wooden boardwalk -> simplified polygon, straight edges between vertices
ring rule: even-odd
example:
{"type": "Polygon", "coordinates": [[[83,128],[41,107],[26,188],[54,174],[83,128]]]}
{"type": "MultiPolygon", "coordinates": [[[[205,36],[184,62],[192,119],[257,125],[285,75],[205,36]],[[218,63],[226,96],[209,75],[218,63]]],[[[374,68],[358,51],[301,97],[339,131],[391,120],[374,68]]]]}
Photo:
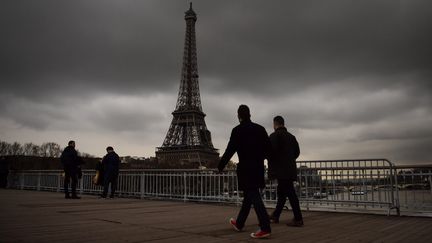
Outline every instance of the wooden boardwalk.
{"type": "Polygon", "coordinates": [[[66,200],[61,193],[9,190],[0,190],[0,242],[160,242],[203,242],[207,243],[220,242],[355,242],[432,242],[432,218],[404,217],[341,213],[309,212],[304,212],[305,228],[289,228],[282,223],[291,218],[291,212],[283,212],[281,224],[272,225],[272,239],[262,240],[249,239],[249,234],[257,229],[257,223],[255,213],[251,212],[244,232],[234,232],[227,222],[231,216],[235,216],[238,211],[239,207],[210,204],[185,203],[181,202],[128,199],[119,199],[107,200],[99,199],[95,196],[86,195],[80,200],[66,200]]]}

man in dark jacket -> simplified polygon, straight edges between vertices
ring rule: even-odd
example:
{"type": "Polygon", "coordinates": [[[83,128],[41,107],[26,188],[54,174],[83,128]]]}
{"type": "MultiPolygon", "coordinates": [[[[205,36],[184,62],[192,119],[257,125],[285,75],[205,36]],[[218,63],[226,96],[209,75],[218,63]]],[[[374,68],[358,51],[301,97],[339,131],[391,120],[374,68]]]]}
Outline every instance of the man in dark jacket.
{"type": "Polygon", "coordinates": [[[102,198],[106,198],[108,193],[109,184],[111,183],[111,189],[110,198],[114,198],[114,194],[116,189],[117,184],[117,180],[119,172],[120,160],[119,156],[115,153],[113,147],[110,146],[106,148],[107,153],[104,157],[102,161],[103,170],[104,172],[104,188],[103,193],[101,196],[102,198]]]}
{"type": "Polygon", "coordinates": [[[78,180],[79,167],[82,161],[79,157],[77,152],[75,149],[75,141],[69,141],[67,147],[63,151],[61,155],[61,162],[64,168],[65,177],[64,180],[64,190],[66,199],[72,198],[73,199],[80,199],[76,193],[76,188],[78,180]],[[69,184],[71,180],[72,197],[69,192],[69,184]]]}
{"type": "Polygon", "coordinates": [[[230,224],[239,232],[244,226],[252,205],[253,205],[259,221],[260,230],[250,236],[254,238],[265,238],[270,236],[271,230],[269,217],[263,203],[259,189],[265,187],[264,174],[264,161],[270,151],[270,142],[265,128],[250,121],[250,109],[245,105],[241,105],[238,109],[238,117],[241,124],[232,129],[231,137],[225,152],[222,157],[218,166],[219,171],[221,172],[234,154],[237,152],[239,159],[237,166],[237,171],[238,185],[239,189],[243,191],[244,196],[241,209],[236,220],[230,218],[230,224]]]}
{"type": "Polygon", "coordinates": [[[294,181],[297,181],[297,173],[296,160],[300,153],[299,146],[295,136],[288,132],[284,125],[284,119],[280,116],[276,116],[273,121],[275,132],[270,135],[270,139],[272,147],[272,156],[269,162],[269,177],[272,179],[277,179],[278,184],[277,189],[277,193],[278,199],[276,207],[270,218],[272,222],[277,223],[279,222],[279,218],[286,201],[286,197],[288,197],[295,218],[287,225],[292,226],[303,226],[303,221],[298,199],[294,187],[294,181]]]}

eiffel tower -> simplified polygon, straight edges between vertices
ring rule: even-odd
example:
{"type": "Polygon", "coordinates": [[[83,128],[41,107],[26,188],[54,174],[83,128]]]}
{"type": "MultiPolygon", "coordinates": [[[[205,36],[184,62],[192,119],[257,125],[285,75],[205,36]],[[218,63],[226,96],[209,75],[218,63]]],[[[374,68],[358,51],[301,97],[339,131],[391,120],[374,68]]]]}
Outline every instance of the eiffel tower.
{"type": "Polygon", "coordinates": [[[218,150],[213,147],[210,130],[208,130],[204,119],[205,114],[202,110],[198,80],[197,55],[196,48],[195,25],[197,18],[196,14],[192,8],[192,3],[190,3],[190,8],[185,13],[186,29],[182,69],[180,87],[176,107],[174,112],[172,112],[173,118],[169,129],[161,147],[156,148],[156,156],[160,165],[164,167],[175,168],[196,168],[202,166],[207,167],[214,166],[219,158],[218,150]]]}

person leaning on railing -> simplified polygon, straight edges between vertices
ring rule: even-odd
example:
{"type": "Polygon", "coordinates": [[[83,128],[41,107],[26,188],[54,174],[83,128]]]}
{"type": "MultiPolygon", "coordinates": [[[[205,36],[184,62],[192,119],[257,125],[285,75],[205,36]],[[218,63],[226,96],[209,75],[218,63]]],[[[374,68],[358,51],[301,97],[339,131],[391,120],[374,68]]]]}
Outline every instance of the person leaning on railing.
{"type": "Polygon", "coordinates": [[[109,187],[109,183],[111,186],[110,198],[114,198],[115,191],[117,186],[117,179],[118,181],[120,163],[121,163],[119,156],[114,152],[114,148],[110,146],[109,145],[106,149],[107,153],[104,157],[102,161],[104,177],[104,187],[103,192],[101,196],[101,198],[107,198],[108,191],[109,187]]]}

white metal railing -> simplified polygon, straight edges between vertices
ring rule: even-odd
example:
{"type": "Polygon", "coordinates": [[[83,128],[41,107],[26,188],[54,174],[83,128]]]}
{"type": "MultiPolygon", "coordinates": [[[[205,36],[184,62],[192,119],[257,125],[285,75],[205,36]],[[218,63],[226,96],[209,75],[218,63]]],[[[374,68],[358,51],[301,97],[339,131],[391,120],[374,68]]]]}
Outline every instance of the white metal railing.
{"type": "Polygon", "coordinates": [[[389,161],[384,159],[364,159],[362,160],[347,160],[325,161],[303,161],[297,163],[299,169],[298,178],[300,202],[307,208],[325,208],[328,210],[363,211],[372,212],[386,210],[389,215],[394,208],[396,214],[399,214],[399,209],[395,195],[394,165],[389,161]]]}
{"type": "MultiPolygon", "coordinates": [[[[432,167],[428,170],[409,174],[403,169],[395,166],[389,161],[385,159],[364,159],[362,160],[302,161],[297,162],[298,172],[298,180],[296,188],[302,208],[309,210],[344,211],[389,213],[400,214],[400,207],[405,214],[414,212],[432,213],[432,192],[430,188],[432,167]],[[418,188],[418,179],[428,183],[429,187],[418,188]],[[408,185],[409,178],[414,186],[411,189],[408,185]]],[[[221,173],[208,169],[206,170],[121,170],[118,179],[117,195],[121,197],[152,198],[174,200],[237,203],[241,202],[242,194],[238,189],[236,171],[228,171],[221,173]]],[[[54,191],[63,191],[63,183],[62,170],[32,170],[30,171],[15,171],[9,175],[9,188],[54,191]]],[[[96,172],[92,170],[84,170],[77,189],[81,194],[100,194],[103,187],[94,185],[91,181],[96,172]]],[[[266,186],[262,192],[266,206],[273,207],[277,199],[276,190],[277,185],[274,181],[266,180],[266,186]]]]}
{"type": "Polygon", "coordinates": [[[404,166],[396,166],[395,178],[396,178],[398,187],[397,188],[398,202],[400,206],[402,213],[408,214],[425,215],[430,216],[432,209],[432,165],[408,165],[404,166]]]}
{"type": "MultiPolygon", "coordinates": [[[[237,179],[235,171],[230,171],[222,173],[217,173],[213,170],[121,170],[119,174],[118,183],[116,193],[119,197],[126,197],[145,198],[147,197],[165,199],[177,199],[188,201],[231,202],[238,201],[237,179]]],[[[63,191],[63,171],[59,170],[29,170],[12,172],[8,179],[9,188],[48,191],[63,191]]],[[[95,171],[91,170],[83,170],[83,175],[77,187],[77,191],[82,194],[100,194],[102,190],[101,186],[94,185],[92,180],[95,175],[95,171]]]]}

